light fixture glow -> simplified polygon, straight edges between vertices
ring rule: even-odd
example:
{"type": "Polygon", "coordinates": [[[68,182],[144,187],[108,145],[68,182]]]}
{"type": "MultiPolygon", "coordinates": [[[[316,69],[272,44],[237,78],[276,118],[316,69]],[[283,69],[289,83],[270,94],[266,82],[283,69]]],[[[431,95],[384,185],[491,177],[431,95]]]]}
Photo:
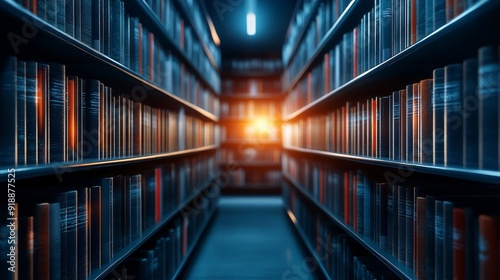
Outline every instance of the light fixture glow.
{"type": "Polygon", "coordinates": [[[254,13],[253,12],[249,12],[246,17],[247,21],[247,34],[250,36],[252,36],[256,34],[256,17],[254,13]]]}

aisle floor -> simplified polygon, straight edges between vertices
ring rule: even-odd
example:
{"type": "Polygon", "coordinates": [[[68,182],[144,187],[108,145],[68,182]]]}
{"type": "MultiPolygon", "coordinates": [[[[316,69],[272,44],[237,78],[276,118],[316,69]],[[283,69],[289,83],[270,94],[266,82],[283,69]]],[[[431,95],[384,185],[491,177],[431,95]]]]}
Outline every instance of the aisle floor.
{"type": "Polygon", "coordinates": [[[307,265],[311,257],[306,252],[284,210],[281,197],[222,197],[219,202],[219,210],[206,234],[205,238],[200,242],[198,251],[192,258],[183,278],[193,280],[224,279],[295,279],[308,280],[317,278],[307,265]]]}

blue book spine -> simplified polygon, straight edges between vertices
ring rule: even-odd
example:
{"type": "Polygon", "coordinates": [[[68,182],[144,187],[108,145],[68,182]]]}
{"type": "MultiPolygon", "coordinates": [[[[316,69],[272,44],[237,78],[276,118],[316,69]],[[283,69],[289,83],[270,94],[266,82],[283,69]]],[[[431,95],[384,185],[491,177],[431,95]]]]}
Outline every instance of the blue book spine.
{"type": "Polygon", "coordinates": [[[478,101],[477,89],[478,87],[478,62],[476,58],[472,58],[464,61],[463,64],[463,109],[464,120],[463,155],[464,168],[468,168],[477,169],[479,165],[479,145],[478,138],[479,133],[478,126],[479,122],[478,101]]]}
{"type": "Polygon", "coordinates": [[[478,87],[479,109],[479,168],[491,170],[499,170],[499,149],[498,145],[499,139],[498,130],[499,132],[498,108],[500,85],[500,66],[498,52],[493,46],[486,46],[479,49],[478,67],[478,87]]]}
{"type": "Polygon", "coordinates": [[[50,105],[50,115],[48,116],[49,122],[49,141],[50,145],[49,162],[53,163],[66,161],[66,120],[67,116],[66,112],[67,104],[66,93],[67,95],[66,86],[66,74],[65,66],[60,64],[50,64],[50,74],[49,83],[50,95],[49,99],[50,105]]]}
{"type": "Polygon", "coordinates": [[[444,162],[445,166],[452,166],[463,167],[463,121],[462,85],[463,81],[462,76],[462,64],[452,64],[445,67],[444,93],[445,103],[444,109],[445,137],[445,154],[444,162]]]}
{"type": "Polygon", "coordinates": [[[445,105],[444,86],[444,68],[438,68],[433,71],[433,84],[432,103],[433,125],[433,165],[443,165],[444,163],[444,123],[444,109],[445,105]]]}
{"type": "Polygon", "coordinates": [[[0,98],[0,114],[2,121],[0,125],[2,133],[2,137],[0,137],[0,158],[0,166],[4,166],[10,168],[17,166],[17,156],[16,152],[17,148],[17,132],[16,121],[17,117],[16,112],[17,96],[16,87],[17,83],[16,79],[17,69],[17,59],[12,56],[0,56],[1,63],[0,64],[0,87],[1,91],[0,98]]]}

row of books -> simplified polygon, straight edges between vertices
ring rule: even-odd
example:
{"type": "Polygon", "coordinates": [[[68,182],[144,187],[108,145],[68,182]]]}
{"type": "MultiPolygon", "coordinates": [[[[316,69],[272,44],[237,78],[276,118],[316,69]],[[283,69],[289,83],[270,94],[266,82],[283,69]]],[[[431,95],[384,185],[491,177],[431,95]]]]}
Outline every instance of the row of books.
{"type": "MultiPolygon", "coordinates": [[[[170,91],[173,87],[168,87],[169,82],[175,84],[179,81],[171,78],[173,71],[185,62],[170,63],[174,65],[169,67],[168,63],[171,59],[171,50],[160,40],[158,35],[148,31],[152,28],[144,25],[147,20],[138,18],[132,15],[133,11],[128,11],[129,7],[122,0],[92,1],[64,1],[49,0],[40,2],[20,1],[18,3],[37,16],[71,36],[123,65],[141,77],[170,91]]],[[[170,17],[173,21],[173,26],[166,26],[168,34],[172,34],[171,39],[187,56],[195,68],[205,76],[206,80],[215,91],[220,91],[220,84],[217,71],[206,56],[199,42],[193,35],[190,27],[184,27],[184,21],[173,8],[169,10],[173,13],[170,17]]],[[[174,94],[180,95],[180,91],[174,92],[174,94]]]]}
{"type": "MultiPolygon", "coordinates": [[[[384,0],[375,0],[373,6],[370,11],[360,17],[359,23],[350,31],[343,34],[333,49],[325,51],[324,66],[330,68],[323,70],[332,76],[323,79],[325,86],[323,93],[335,89],[361,74],[404,50],[453,19],[469,8],[473,6],[475,1],[450,1],[384,0]]],[[[320,27],[327,22],[326,18],[328,10],[324,11],[318,8],[318,17],[322,19],[312,22],[300,46],[289,67],[285,70],[284,79],[285,88],[288,89],[294,79],[314,53],[331,25],[320,27]]]]}
{"type": "Polygon", "coordinates": [[[346,154],[408,162],[468,168],[493,170],[498,171],[500,167],[500,159],[498,141],[499,122],[498,103],[500,92],[500,68],[499,51],[496,46],[486,46],[479,49],[478,58],[471,58],[464,61],[433,70],[433,78],[408,85],[403,89],[395,91],[390,95],[356,102],[346,102],[344,106],[334,109],[330,112],[301,119],[285,125],[285,135],[291,135],[283,141],[287,145],[346,154]]]}
{"type": "Polygon", "coordinates": [[[184,217],[178,217],[162,231],[161,237],[155,239],[148,242],[150,245],[144,246],[127,258],[122,265],[115,270],[121,272],[120,275],[126,275],[130,278],[144,279],[163,280],[173,279],[174,275],[178,271],[182,261],[189,257],[187,255],[194,245],[195,240],[202,232],[216,208],[215,198],[211,197],[204,197],[206,205],[204,209],[191,215],[184,217]]]}
{"type": "Polygon", "coordinates": [[[238,100],[236,99],[234,100],[221,101],[221,113],[220,111],[221,117],[235,118],[246,119],[253,119],[261,117],[268,116],[275,119],[277,118],[281,118],[281,114],[280,110],[281,108],[280,103],[276,102],[261,100],[263,101],[253,100],[238,100]]]}
{"type": "Polygon", "coordinates": [[[235,187],[244,187],[262,185],[279,185],[281,182],[281,171],[271,170],[251,170],[243,168],[236,163],[227,168],[233,169],[228,171],[229,177],[229,182],[228,186],[235,187]]]}
{"type": "Polygon", "coordinates": [[[233,148],[222,147],[220,151],[221,158],[220,163],[246,162],[251,162],[255,161],[259,162],[280,163],[281,159],[281,151],[279,147],[275,148],[271,147],[267,147],[263,145],[251,145],[242,143],[242,144],[233,148]]]}
{"type": "MultiPolygon", "coordinates": [[[[17,274],[20,279],[90,279],[93,271],[111,262],[132,244],[140,240],[142,235],[162,222],[173,213],[199,190],[205,186],[216,167],[213,156],[199,156],[184,164],[173,162],[158,166],[135,175],[120,175],[98,179],[84,179],[78,186],[58,187],[46,187],[18,188],[16,194],[17,203],[14,210],[18,224],[15,230],[17,265],[17,274]]],[[[9,233],[5,224],[2,228],[2,236],[7,237],[9,233]]],[[[2,261],[7,255],[8,251],[2,246],[2,261]]],[[[8,222],[4,218],[1,223],[8,222]]]]}
{"type": "Polygon", "coordinates": [[[374,242],[382,250],[393,256],[394,260],[413,270],[415,279],[495,279],[500,277],[500,250],[498,245],[500,241],[500,213],[495,209],[500,200],[499,194],[490,190],[474,191],[456,186],[445,186],[438,188],[427,185],[418,186],[394,184],[391,180],[381,181],[371,177],[361,170],[350,170],[336,166],[328,165],[301,158],[287,157],[284,161],[284,172],[295,184],[320,204],[330,213],[360,237],[374,242]]]}
{"type": "MultiPolygon", "coordinates": [[[[185,20],[185,22],[190,22],[195,25],[191,27],[197,30],[200,37],[199,39],[209,50],[217,65],[220,65],[221,60],[221,56],[219,48],[215,44],[211,36],[211,31],[204,13],[200,5],[199,1],[195,0],[180,1],[176,0],[148,0],[144,2],[151,8],[151,10],[166,29],[168,31],[177,28],[176,24],[181,16],[177,9],[184,9],[185,11],[189,11],[190,16],[193,21],[185,20]],[[176,5],[182,6],[180,8],[176,5]]],[[[189,25],[184,24],[186,29],[189,25]]],[[[178,38],[177,36],[173,36],[173,38],[178,38]]],[[[194,31],[195,35],[196,31],[194,31]]]]}
{"type": "Polygon", "coordinates": [[[271,73],[282,70],[282,63],[280,59],[264,59],[255,58],[251,59],[233,59],[223,64],[223,68],[227,71],[246,72],[271,73]]]}
{"type": "Polygon", "coordinates": [[[146,97],[134,92],[129,96],[96,80],[89,80],[67,74],[65,65],[54,63],[39,63],[31,61],[22,61],[10,56],[3,59],[3,67],[0,71],[2,129],[4,136],[1,141],[3,149],[0,165],[9,167],[90,160],[98,160],[163,153],[215,144],[215,124],[185,114],[183,108],[178,112],[150,106],[140,102],[146,97]]]}
{"type": "MultiPolygon", "coordinates": [[[[349,0],[309,0],[301,2],[301,6],[295,11],[295,15],[290,25],[286,35],[282,56],[286,66],[291,59],[298,40],[307,40],[298,36],[305,32],[306,32],[307,36],[317,36],[318,42],[324,34],[325,35],[328,30],[339,18],[350,2],[349,0]],[[306,30],[305,31],[307,18],[313,18],[306,30]]],[[[298,53],[303,50],[297,50],[298,53]]],[[[299,48],[307,48],[301,46],[299,48]]],[[[314,50],[310,50],[311,53],[314,50]]]]}
{"type": "Polygon", "coordinates": [[[269,124],[265,123],[255,122],[257,123],[250,123],[243,125],[237,123],[231,124],[226,124],[221,127],[221,141],[240,141],[244,144],[249,143],[255,143],[257,144],[272,141],[280,141],[280,133],[279,128],[276,124],[270,123],[269,124]]]}
{"type": "Polygon", "coordinates": [[[310,208],[302,197],[294,190],[284,183],[283,190],[285,204],[296,220],[296,224],[305,235],[306,241],[314,251],[317,263],[308,266],[313,268],[322,265],[328,274],[329,279],[400,279],[379,260],[375,257],[364,250],[344,232],[340,230],[329,221],[321,215],[318,215],[315,210],[310,208]]]}
{"type": "Polygon", "coordinates": [[[281,94],[281,83],[280,79],[272,78],[250,78],[246,77],[244,78],[229,78],[223,79],[222,84],[222,90],[225,94],[229,95],[238,94],[250,95],[250,96],[270,94],[281,94]]]}

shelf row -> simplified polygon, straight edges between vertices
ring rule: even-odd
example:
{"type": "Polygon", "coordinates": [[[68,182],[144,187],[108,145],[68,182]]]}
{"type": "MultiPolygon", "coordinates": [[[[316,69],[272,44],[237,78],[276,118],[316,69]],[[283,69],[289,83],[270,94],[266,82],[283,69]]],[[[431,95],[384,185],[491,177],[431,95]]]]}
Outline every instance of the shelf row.
{"type": "MultiPolygon", "coordinates": [[[[187,110],[204,118],[216,120],[218,113],[217,99],[214,92],[207,87],[199,79],[205,76],[189,74],[196,68],[186,69],[179,54],[156,52],[143,47],[144,56],[140,53],[145,63],[152,62],[146,70],[155,77],[141,75],[111,58],[78,41],[37,17],[30,12],[12,2],[2,2],[2,11],[6,22],[2,26],[2,31],[7,37],[13,39],[3,41],[6,52],[15,52],[19,59],[30,61],[34,60],[46,63],[55,63],[64,64],[72,75],[99,80],[107,84],[118,87],[125,88],[125,96],[148,102],[168,101],[167,106],[172,108],[184,106],[187,110]],[[159,65],[157,58],[162,53],[163,63],[159,65]],[[43,58],[39,54],[40,49],[44,50],[43,58]],[[20,41],[15,41],[22,39],[21,35],[27,37],[20,41]],[[175,72],[178,77],[174,80],[175,72]]],[[[148,38],[144,43],[150,43],[148,38]]],[[[143,36],[144,40],[149,36],[143,36]]],[[[152,42],[158,41],[155,38],[152,42]]]]}
{"type": "Polygon", "coordinates": [[[2,97],[2,112],[4,137],[2,137],[2,159],[0,165],[9,167],[42,165],[52,163],[80,162],[86,160],[106,160],[171,152],[203,146],[216,145],[216,124],[187,114],[183,108],[174,111],[155,106],[150,106],[142,103],[146,96],[126,97],[122,89],[109,87],[97,80],[85,79],[67,73],[65,65],[54,63],[49,64],[18,60],[14,57],[6,57],[0,74],[2,97]]]}
{"type": "Polygon", "coordinates": [[[498,237],[497,230],[499,214],[495,207],[500,200],[495,189],[491,189],[477,184],[473,190],[465,183],[452,185],[444,183],[414,181],[410,180],[413,173],[407,174],[406,180],[392,180],[400,176],[394,172],[381,174],[370,169],[358,166],[353,170],[340,164],[326,164],[321,161],[296,157],[287,157],[284,161],[284,175],[288,182],[311,202],[313,208],[328,216],[345,231],[356,239],[390,268],[405,279],[424,279],[427,273],[427,279],[439,279],[461,277],[465,275],[476,275],[470,279],[476,279],[481,275],[497,275],[498,271],[491,270],[492,266],[498,267],[497,248],[498,237]],[[450,232],[460,232],[459,235],[450,236],[450,232]],[[478,258],[484,255],[494,256],[491,258],[478,258]],[[479,242],[487,245],[479,247],[479,242]]]}
{"type": "MultiPolygon", "coordinates": [[[[367,16],[374,13],[373,9],[362,15],[363,6],[356,1],[352,1],[351,9],[360,10],[359,23],[354,23],[352,29],[338,31],[334,34],[328,33],[323,39],[310,58],[300,63],[300,74],[288,79],[287,91],[307,91],[311,86],[315,86],[318,91],[313,92],[316,99],[305,100],[286,111],[285,119],[290,119],[318,107],[327,100],[341,99],[346,100],[348,95],[352,98],[353,93],[358,97],[371,95],[363,92],[375,80],[380,81],[374,89],[391,91],[408,83],[410,78],[425,78],[425,73],[433,69],[448,64],[460,62],[456,58],[462,60],[472,56],[475,50],[485,44],[496,42],[494,32],[488,37],[488,26],[497,24],[495,15],[499,7],[494,1],[479,1],[465,11],[460,13],[430,33],[398,50],[398,52],[391,51],[387,57],[381,58],[381,50],[377,51],[381,41],[377,34],[368,36],[367,32],[374,26],[370,22],[374,20],[373,16],[367,16]],[[469,39],[461,45],[460,51],[448,51],[465,36],[469,39]],[[422,57],[421,63],[415,64],[411,57],[422,57]],[[324,77],[313,83],[312,78],[319,75],[324,77]],[[398,79],[391,79],[387,73],[397,75],[398,79]]],[[[392,51],[395,41],[390,32],[390,44],[392,51]]],[[[406,33],[404,41],[412,37],[406,33]]],[[[402,34],[397,41],[403,40],[402,34]]],[[[350,20],[356,22],[355,18],[350,20]]]]}
{"type": "Polygon", "coordinates": [[[305,272],[317,273],[319,269],[322,278],[327,279],[413,279],[390,270],[381,259],[381,256],[374,256],[372,252],[366,250],[365,247],[371,245],[370,242],[366,242],[352,234],[346,233],[343,228],[334,222],[323,212],[318,213],[320,210],[314,207],[310,208],[311,201],[307,197],[303,198],[305,194],[285,183],[283,185],[283,191],[287,213],[297,232],[301,240],[314,259],[309,264],[303,263],[305,272]]]}
{"type": "MultiPolygon", "coordinates": [[[[36,26],[36,34],[39,28],[51,27],[55,33],[64,38],[70,38],[82,45],[90,47],[97,52],[109,58],[152,82],[158,79],[159,66],[153,65],[154,61],[148,60],[146,54],[168,54],[165,49],[173,50],[176,56],[181,58],[213,91],[218,92],[220,87],[215,81],[207,78],[217,73],[217,67],[213,67],[203,51],[198,39],[192,36],[192,27],[185,26],[184,21],[179,15],[172,0],[166,1],[162,12],[169,15],[168,25],[154,23],[158,21],[153,12],[149,13],[147,4],[142,1],[136,1],[126,2],[118,0],[103,2],[97,1],[58,3],[54,0],[41,3],[20,2],[18,7],[15,2],[4,4],[8,12],[16,17],[30,16],[24,21],[36,26]],[[43,20],[44,24],[40,24],[39,20],[43,20]]],[[[18,37],[9,37],[11,42],[15,42],[14,49],[18,52],[23,49],[18,37]]],[[[32,34],[28,34],[27,38],[31,40],[32,34]]]]}
{"type": "MultiPolygon", "coordinates": [[[[15,221],[19,226],[15,228],[15,235],[18,246],[16,253],[19,268],[17,272],[20,278],[31,275],[40,278],[46,277],[52,279],[101,279],[150,237],[177,216],[188,213],[182,210],[198,196],[214,195],[208,193],[207,189],[215,187],[210,178],[216,168],[212,157],[200,156],[188,159],[151,166],[138,174],[133,172],[104,177],[87,177],[76,182],[64,181],[64,185],[45,185],[41,182],[37,185],[20,182],[14,169],[8,173],[9,180],[8,193],[13,195],[4,195],[10,207],[4,213],[4,222],[15,221]]],[[[2,236],[9,235],[9,230],[5,225],[2,229],[2,236]]],[[[2,256],[8,256],[6,251],[2,256]]]]}

